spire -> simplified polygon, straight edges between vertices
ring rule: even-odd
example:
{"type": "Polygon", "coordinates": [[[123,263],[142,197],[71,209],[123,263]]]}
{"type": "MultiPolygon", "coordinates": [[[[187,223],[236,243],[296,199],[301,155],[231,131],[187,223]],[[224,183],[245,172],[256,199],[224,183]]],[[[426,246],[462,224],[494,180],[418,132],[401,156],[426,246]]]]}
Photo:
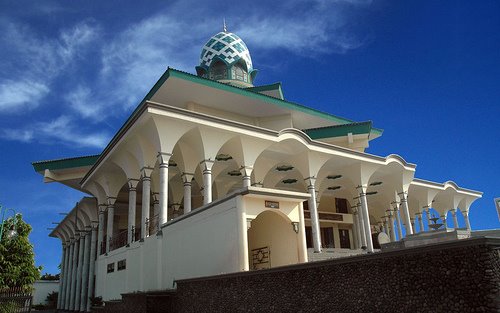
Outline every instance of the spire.
{"type": "Polygon", "coordinates": [[[225,18],[223,18],[223,32],[227,33],[227,30],[225,18]]]}

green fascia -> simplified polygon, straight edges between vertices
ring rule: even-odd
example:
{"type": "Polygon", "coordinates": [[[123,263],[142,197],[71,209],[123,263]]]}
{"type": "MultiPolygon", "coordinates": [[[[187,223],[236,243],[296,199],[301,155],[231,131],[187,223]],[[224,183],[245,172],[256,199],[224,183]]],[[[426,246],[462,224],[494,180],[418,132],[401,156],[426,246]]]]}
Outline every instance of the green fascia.
{"type": "Polygon", "coordinates": [[[57,170],[80,167],[91,166],[95,164],[100,155],[89,155],[91,156],[86,156],[70,158],[42,161],[33,162],[32,165],[36,172],[41,172],[47,169],[50,170],[57,170]]]}
{"type": "Polygon", "coordinates": [[[282,86],[280,82],[279,82],[271,84],[259,86],[244,88],[247,90],[254,92],[273,91],[277,90],[280,96],[280,99],[284,100],[284,94],[283,96],[282,86]]]}
{"type": "Polygon", "coordinates": [[[372,124],[371,120],[366,122],[363,122],[332,126],[311,129],[307,129],[303,130],[312,140],[319,139],[338,137],[347,136],[350,132],[354,135],[363,134],[369,134],[372,129],[372,124]]]}
{"type": "Polygon", "coordinates": [[[354,123],[355,121],[341,117],[315,109],[296,103],[280,99],[248,90],[244,88],[240,88],[197,76],[189,73],[169,68],[145,98],[145,100],[150,100],[154,94],[165,80],[170,76],[175,77],[221,90],[238,94],[251,98],[273,104],[278,106],[316,116],[342,124],[347,124],[354,123]],[[160,83],[158,87],[158,83],[160,83]]]}

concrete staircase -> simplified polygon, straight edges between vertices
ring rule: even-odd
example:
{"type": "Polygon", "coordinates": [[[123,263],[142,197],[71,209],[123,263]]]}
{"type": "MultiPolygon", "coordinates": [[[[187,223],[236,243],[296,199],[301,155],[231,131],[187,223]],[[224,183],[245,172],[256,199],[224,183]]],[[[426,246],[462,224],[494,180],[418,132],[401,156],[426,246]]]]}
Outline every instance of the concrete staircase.
{"type": "Polygon", "coordinates": [[[122,300],[115,300],[105,301],[103,307],[92,307],[92,312],[99,313],[156,313],[163,312],[161,313],[175,312],[176,292],[175,290],[163,290],[165,291],[145,292],[122,294],[122,300]]]}

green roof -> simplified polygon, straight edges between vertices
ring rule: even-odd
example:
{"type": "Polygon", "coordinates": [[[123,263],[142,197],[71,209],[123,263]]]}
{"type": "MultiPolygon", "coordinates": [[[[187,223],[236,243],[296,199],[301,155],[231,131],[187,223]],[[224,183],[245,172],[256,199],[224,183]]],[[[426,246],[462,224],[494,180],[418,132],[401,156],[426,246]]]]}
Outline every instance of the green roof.
{"type": "Polygon", "coordinates": [[[71,168],[90,166],[94,165],[100,155],[91,155],[89,156],[85,156],[69,158],[41,161],[33,162],[32,165],[35,171],[38,172],[44,171],[45,169],[52,170],[57,170],[71,168]]]}
{"type": "Polygon", "coordinates": [[[317,116],[341,124],[354,123],[355,121],[341,117],[296,103],[280,99],[253,91],[246,88],[242,88],[226,84],[206,78],[201,77],[185,72],[170,68],[166,71],[146,96],[143,101],[150,100],[167,79],[171,76],[183,79],[217,89],[242,95],[289,109],[300,111],[308,114],[317,116]]]}
{"type": "Polygon", "coordinates": [[[265,85],[257,86],[245,88],[247,90],[253,91],[254,92],[273,91],[277,91],[280,96],[279,98],[283,100],[284,100],[284,97],[280,81],[276,83],[265,85]]]}
{"type": "Polygon", "coordinates": [[[330,138],[336,137],[347,136],[350,132],[354,135],[361,134],[369,134],[372,129],[372,121],[363,122],[347,124],[339,125],[324,127],[308,129],[302,130],[313,140],[317,139],[330,138]]]}

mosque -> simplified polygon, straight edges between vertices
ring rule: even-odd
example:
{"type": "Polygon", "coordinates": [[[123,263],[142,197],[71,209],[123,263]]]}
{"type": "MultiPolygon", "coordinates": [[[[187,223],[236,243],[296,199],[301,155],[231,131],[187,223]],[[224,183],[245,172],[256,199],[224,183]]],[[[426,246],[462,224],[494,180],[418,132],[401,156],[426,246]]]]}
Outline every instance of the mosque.
{"type": "Polygon", "coordinates": [[[90,312],[89,297],[100,296],[105,300],[120,298],[121,293],[174,289],[176,280],[242,271],[249,271],[379,251],[379,234],[383,232],[391,243],[416,234],[426,234],[435,231],[432,223],[440,219],[446,233],[460,229],[471,231],[468,215],[471,204],[483,194],[457,186],[454,182],[439,183],[415,178],[416,165],[395,154],[379,156],[365,152],[371,141],[382,135],[382,130],[373,126],[371,121],[357,122],[286,100],[280,84],[253,86],[258,70],[254,68],[248,48],[241,38],[223,28],[203,46],[195,75],[168,68],[100,154],[73,158],[34,162],[33,166],[46,182],[58,182],[87,194],[65,217],[49,235],[62,241],[62,273],[58,309],[90,312]],[[459,225],[457,214],[463,214],[465,225],[459,225]]]}

